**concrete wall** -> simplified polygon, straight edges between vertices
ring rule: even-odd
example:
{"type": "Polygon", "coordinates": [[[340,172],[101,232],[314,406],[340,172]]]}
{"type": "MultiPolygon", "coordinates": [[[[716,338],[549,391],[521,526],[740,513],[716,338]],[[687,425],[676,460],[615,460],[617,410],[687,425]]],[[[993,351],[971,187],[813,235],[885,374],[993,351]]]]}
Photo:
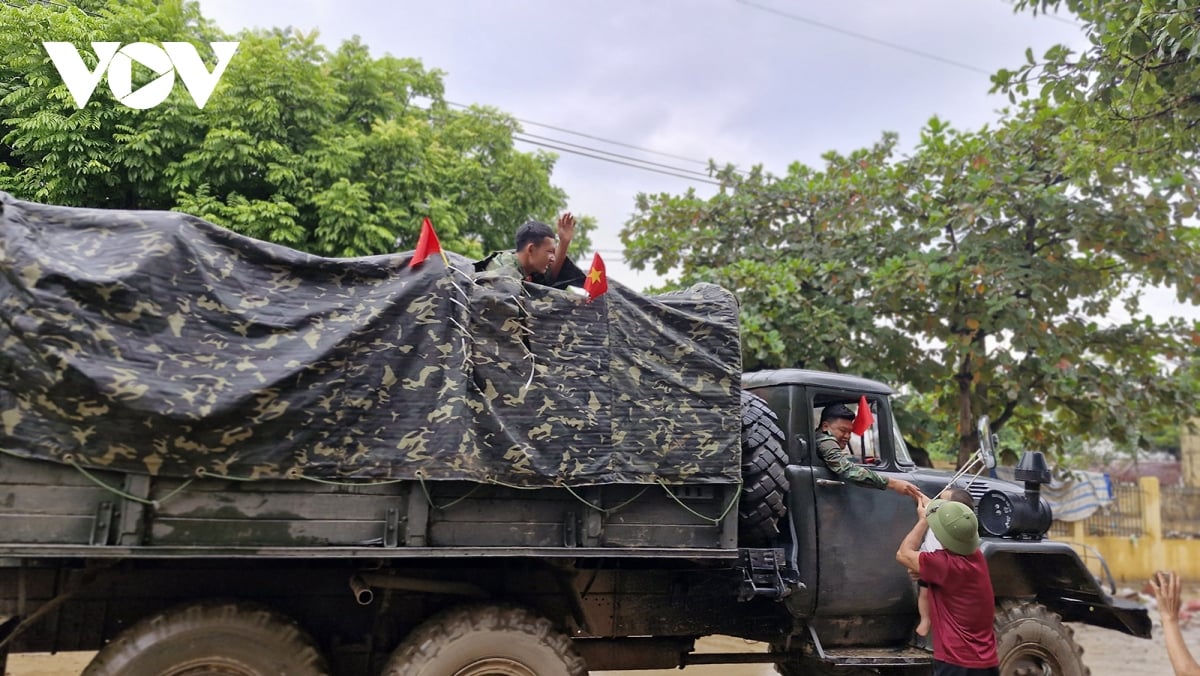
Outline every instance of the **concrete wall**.
{"type": "Polygon", "coordinates": [[[1084,521],[1073,522],[1068,536],[1059,539],[1093,548],[1102,555],[1114,577],[1119,581],[1135,585],[1150,578],[1155,571],[1165,569],[1175,570],[1185,579],[1200,580],[1200,539],[1164,539],[1161,516],[1161,494],[1158,479],[1153,476],[1138,480],[1142,495],[1143,535],[1139,537],[1103,536],[1088,535],[1084,521]]]}

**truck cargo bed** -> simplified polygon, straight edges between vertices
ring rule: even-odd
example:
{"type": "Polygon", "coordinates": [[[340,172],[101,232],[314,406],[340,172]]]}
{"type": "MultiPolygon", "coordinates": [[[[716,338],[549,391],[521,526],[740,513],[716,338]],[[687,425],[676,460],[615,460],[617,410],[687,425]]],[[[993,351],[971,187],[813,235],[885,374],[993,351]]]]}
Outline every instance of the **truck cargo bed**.
{"type": "Polygon", "coordinates": [[[738,485],[611,485],[576,488],[529,489],[462,482],[333,483],[298,480],[235,481],[206,477],[189,480],[80,469],[71,465],[1,456],[0,469],[0,557],[210,557],[246,556],[372,558],[533,556],[538,557],[737,557],[737,513],[738,485]]]}

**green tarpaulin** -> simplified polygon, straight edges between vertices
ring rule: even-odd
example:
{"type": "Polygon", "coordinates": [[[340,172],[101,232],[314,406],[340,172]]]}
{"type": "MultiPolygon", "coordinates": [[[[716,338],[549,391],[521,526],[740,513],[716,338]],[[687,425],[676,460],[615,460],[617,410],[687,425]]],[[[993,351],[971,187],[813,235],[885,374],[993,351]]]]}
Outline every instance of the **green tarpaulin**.
{"type": "Polygon", "coordinates": [[[411,270],[407,253],[351,259],[321,258],[251,239],[185,214],[68,208],[24,202],[0,194],[0,451],[89,467],[172,476],[218,475],[245,478],[460,479],[536,486],[666,482],[734,482],[739,479],[740,357],[736,302],[729,293],[711,284],[657,297],[644,297],[613,282],[608,293],[592,302],[581,295],[474,270],[471,260],[451,254],[449,269],[437,255],[411,270]]]}

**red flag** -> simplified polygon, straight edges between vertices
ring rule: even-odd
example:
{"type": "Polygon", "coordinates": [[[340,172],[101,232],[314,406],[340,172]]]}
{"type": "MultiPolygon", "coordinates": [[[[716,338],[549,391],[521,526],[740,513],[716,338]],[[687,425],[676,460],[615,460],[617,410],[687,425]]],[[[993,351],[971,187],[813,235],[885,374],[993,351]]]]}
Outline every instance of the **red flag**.
{"type": "Polygon", "coordinates": [[[874,419],[865,395],[861,395],[855,418],[853,422],[852,432],[857,435],[861,436],[872,426],[874,419]]]}
{"type": "Polygon", "coordinates": [[[593,299],[607,292],[608,288],[605,266],[598,252],[594,256],[591,268],[587,274],[584,283],[584,290],[589,294],[589,300],[593,299]]]}
{"type": "Polygon", "coordinates": [[[427,216],[423,221],[417,245],[413,256],[408,267],[412,268],[421,263],[429,256],[435,253],[441,253],[442,251],[438,238],[432,226],[430,219],[427,216]]]}

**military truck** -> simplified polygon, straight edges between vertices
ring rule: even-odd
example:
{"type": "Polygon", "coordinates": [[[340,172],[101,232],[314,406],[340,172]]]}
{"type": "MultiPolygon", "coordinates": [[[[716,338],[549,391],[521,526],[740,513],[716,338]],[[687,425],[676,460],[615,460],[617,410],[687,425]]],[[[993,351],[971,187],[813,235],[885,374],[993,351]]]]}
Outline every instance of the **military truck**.
{"type": "MultiPolygon", "coordinates": [[[[914,466],[891,412],[892,389],[873,380],[799,369],[741,374],[736,300],[713,285],[648,298],[610,282],[609,293],[594,299],[475,271],[470,261],[453,255],[415,265],[411,253],[347,260],[321,259],[245,238],[186,215],[77,209],[31,203],[0,197],[0,652],[98,650],[87,674],[581,674],[598,670],[665,668],[695,664],[773,663],[782,674],[927,673],[931,655],[906,645],[916,621],[915,589],[893,554],[916,517],[911,499],[845,484],[815,455],[815,416],[833,402],[872,407],[875,423],[853,446],[857,459],[880,473],[901,475],[933,495],[950,475],[914,466]],[[714,633],[766,643],[770,650],[713,654],[694,651],[696,640],[714,633]]],[[[1069,546],[1045,538],[1050,510],[1037,493],[1045,472],[1035,462],[1023,469],[1024,486],[987,478],[959,479],[977,498],[994,585],[1003,674],[1087,674],[1066,620],[1149,636],[1146,610],[1110,596],[1069,546]]]]}

